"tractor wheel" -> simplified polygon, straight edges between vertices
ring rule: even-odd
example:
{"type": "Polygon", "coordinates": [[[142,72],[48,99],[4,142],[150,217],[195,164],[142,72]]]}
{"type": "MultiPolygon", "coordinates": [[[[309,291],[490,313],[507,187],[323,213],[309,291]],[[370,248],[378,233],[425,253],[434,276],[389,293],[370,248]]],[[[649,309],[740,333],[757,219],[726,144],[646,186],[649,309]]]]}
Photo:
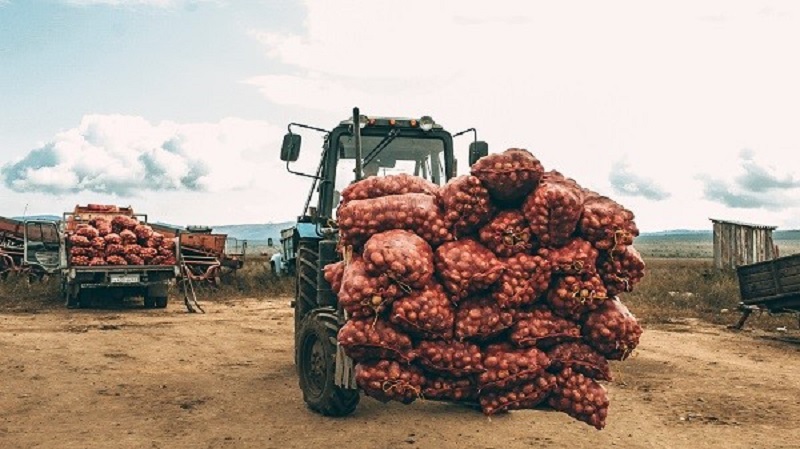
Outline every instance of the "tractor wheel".
{"type": "Polygon", "coordinates": [[[305,315],[314,309],[318,307],[317,298],[317,291],[318,251],[316,242],[300,242],[297,253],[296,301],[295,302],[295,325],[296,333],[305,315]]]}
{"type": "Polygon", "coordinates": [[[301,323],[298,335],[297,359],[298,365],[299,384],[302,391],[304,400],[310,409],[325,416],[345,416],[350,414],[355,410],[360,398],[358,390],[341,388],[335,385],[334,380],[336,366],[336,338],[339,326],[335,315],[329,312],[315,311],[306,315],[301,323]]]}

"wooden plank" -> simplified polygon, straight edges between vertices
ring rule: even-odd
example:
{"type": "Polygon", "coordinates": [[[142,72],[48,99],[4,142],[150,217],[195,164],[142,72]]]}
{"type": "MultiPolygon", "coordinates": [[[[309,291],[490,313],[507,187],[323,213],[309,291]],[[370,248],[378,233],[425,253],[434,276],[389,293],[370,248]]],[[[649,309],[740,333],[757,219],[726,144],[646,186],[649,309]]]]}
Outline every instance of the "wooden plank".
{"type": "Polygon", "coordinates": [[[780,285],[779,286],[782,291],[788,293],[794,291],[800,291],[800,274],[795,275],[782,277],[781,277],[779,281],[780,285]]]}

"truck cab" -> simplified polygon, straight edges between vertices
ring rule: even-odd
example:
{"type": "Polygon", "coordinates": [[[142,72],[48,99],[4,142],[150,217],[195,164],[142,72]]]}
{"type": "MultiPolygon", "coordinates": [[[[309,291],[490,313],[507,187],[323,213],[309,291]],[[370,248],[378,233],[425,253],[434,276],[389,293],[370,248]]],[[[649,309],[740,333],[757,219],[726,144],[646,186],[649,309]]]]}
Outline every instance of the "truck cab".
{"type": "Polygon", "coordinates": [[[295,318],[295,359],[300,385],[307,407],[319,413],[330,416],[344,416],[353,412],[359,400],[352,362],[335,343],[338,331],[344,323],[344,315],[330,286],[323,276],[323,267],[342,258],[336,251],[338,240],[336,213],[344,187],[369,175],[379,176],[404,173],[421,177],[441,186],[457,174],[453,138],[472,131],[474,139],[469,146],[469,165],[488,153],[488,145],[478,139],[474,127],[453,135],[429,116],[416,118],[361,115],[358,108],[354,108],[352,117],[342,121],[330,131],[293,122],[283,140],[281,155],[288,172],[311,179],[311,188],[296,225],[283,231],[281,238],[283,263],[293,267],[296,280],[296,293],[293,305],[295,318]],[[292,170],[291,163],[298,160],[302,141],[300,130],[322,133],[322,148],[316,172],[308,173],[292,170]]]}

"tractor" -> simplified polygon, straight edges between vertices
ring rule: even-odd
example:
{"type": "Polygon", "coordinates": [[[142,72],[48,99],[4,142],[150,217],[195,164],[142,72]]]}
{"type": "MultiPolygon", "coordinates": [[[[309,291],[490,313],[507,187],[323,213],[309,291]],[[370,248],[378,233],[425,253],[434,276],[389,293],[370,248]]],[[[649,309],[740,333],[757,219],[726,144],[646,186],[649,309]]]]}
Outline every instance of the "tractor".
{"type": "Polygon", "coordinates": [[[345,322],[343,310],[337,305],[337,297],[323,275],[323,267],[342,259],[337,251],[338,231],[335,220],[341,192],[346,186],[363,178],[366,171],[377,176],[404,173],[422,177],[441,186],[457,174],[453,138],[471,132],[474,138],[469,145],[469,166],[488,153],[488,144],[477,139],[477,132],[473,127],[452,135],[429,116],[414,118],[382,117],[362,115],[356,106],[352,115],[330,130],[292,122],[282,142],[281,157],[289,173],[311,179],[311,188],[301,215],[294,227],[282,232],[282,247],[291,249],[286,259],[292,259],[296,281],[295,298],[293,302],[295,327],[295,364],[304,401],[311,410],[326,416],[346,416],[354,411],[359,401],[360,393],[355,381],[353,362],[337,344],[337,334],[345,322]],[[308,173],[292,170],[291,163],[298,160],[302,139],[299,129],[322,133],[322,150],[316,172],[308,173]]]}

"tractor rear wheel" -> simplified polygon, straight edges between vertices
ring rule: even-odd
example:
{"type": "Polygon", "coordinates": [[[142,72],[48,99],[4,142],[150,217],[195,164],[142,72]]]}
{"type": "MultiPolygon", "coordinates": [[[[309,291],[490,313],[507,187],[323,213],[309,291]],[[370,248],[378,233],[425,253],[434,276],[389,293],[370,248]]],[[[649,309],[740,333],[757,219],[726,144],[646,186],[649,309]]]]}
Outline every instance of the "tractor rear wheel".
{"type": "Polygon", "coordinates": [[[337,319],[332,310],[326,309],[308,313],[302,321],[297,338],[297,352],[296,356],[298,368],[299,384],[302,391],[304,400],[310,409],[325,416],[345,416],[351,414],[356,408],[360,398],[358,390],[341,388],[335,385],[336,355],[336,338],[339,327],[337,319]]]}

